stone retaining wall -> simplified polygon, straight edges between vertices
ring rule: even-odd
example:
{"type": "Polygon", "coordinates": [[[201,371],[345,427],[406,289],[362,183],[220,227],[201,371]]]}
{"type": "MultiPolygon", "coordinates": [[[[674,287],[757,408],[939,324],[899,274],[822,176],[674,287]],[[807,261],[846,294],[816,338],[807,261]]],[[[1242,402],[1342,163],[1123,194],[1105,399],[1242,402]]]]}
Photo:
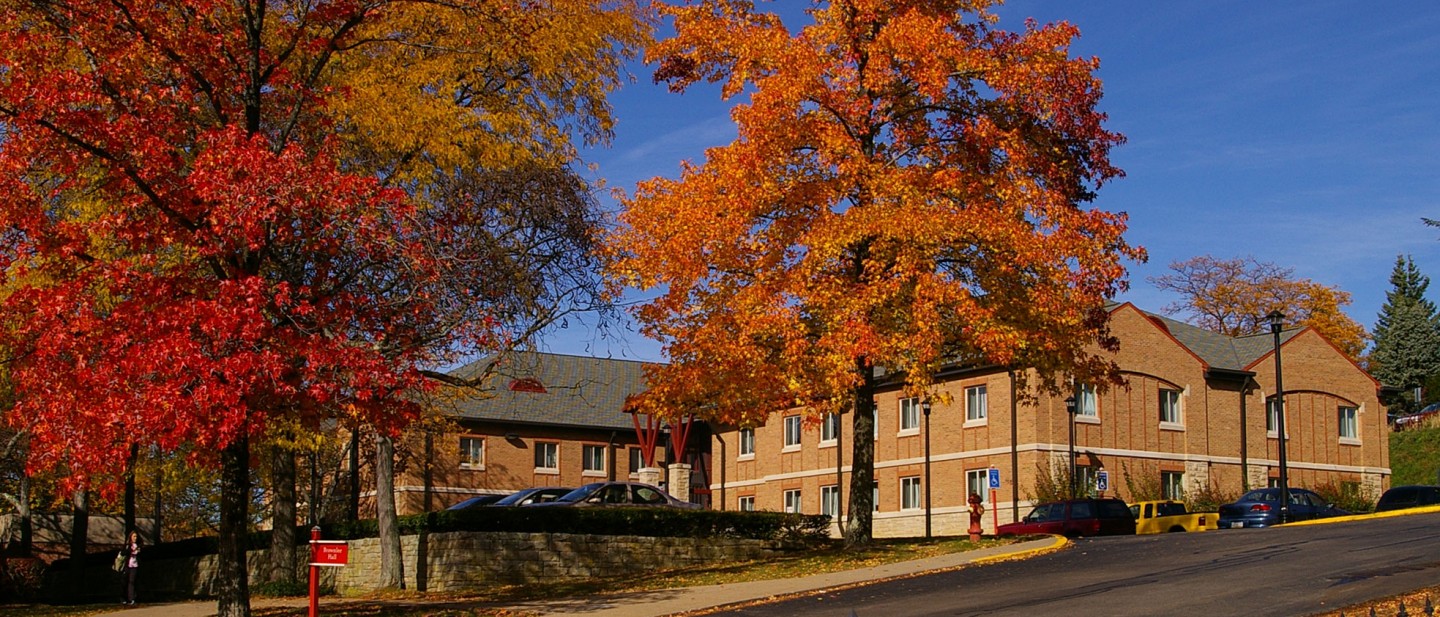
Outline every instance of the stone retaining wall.
{"type": "MultiPolygon", "coordinates": [[[[448,532],[402,536],[406,587],[413,590],[448,591],[480,588],[494,584],[521,584],[577,580],[759,558],[776,552],[769,542],[756,540],[477,532],[448,532]]],[[[142,561],[137,585],[143,598],[212,597],[216,561],[212,555],[192,558],[142,561]]],[[[371,591],[377,588],[380,557],[378,538],[350,541],[348,566],[321,568],[322,584],[343,595],[371,591]]],[[[77,573],[63,569],[52,572],[46,582],[46,597],[73,602],[119,598],[121,578],[104,566],[92,565],[77,573]]],[[[248,561],[252,587],[267,551],[250,551],[248,561]]],[[[296,565],[300,581],[307,580],[306,549],[301,547],[302,560],[296,565]]]]}

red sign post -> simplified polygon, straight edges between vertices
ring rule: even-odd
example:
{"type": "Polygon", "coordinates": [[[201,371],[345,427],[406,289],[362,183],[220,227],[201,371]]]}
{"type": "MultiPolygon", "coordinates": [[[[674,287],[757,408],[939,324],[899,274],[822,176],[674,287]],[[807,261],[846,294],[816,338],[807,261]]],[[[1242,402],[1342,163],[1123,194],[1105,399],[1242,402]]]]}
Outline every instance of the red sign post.
{"type": "Polygon", "coordinates": [[[320,539],[321,529],[317,526],[312,528],[310,544],[311,552],[309,579],[309,617],[318,617],[318,591],[319,567],[344,567],[348,562],[348,543],[342,540],[325,541],[320,539]]]}

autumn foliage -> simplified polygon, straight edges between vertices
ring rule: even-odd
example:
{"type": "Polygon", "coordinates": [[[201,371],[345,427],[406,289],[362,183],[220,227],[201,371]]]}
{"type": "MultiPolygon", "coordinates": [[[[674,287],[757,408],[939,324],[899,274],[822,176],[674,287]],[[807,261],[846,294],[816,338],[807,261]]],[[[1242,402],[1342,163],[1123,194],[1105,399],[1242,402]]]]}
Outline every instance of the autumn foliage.
{"type": "Polygon", "coordinates": [[[1350,294],[1337,288],[1294,276],[1294,270],[1252,258],[1221,259],[1209,256],[1200,256],[1170,264],[1171,273],[1150,278],[1150,282],[1160,289],[1177,293],[1182,299],[1165,307],[1166,312],[1190,316],[1197,326],[1231,336],[1242,336],[1269,331],[1266,315],[1277,310],[1283,312],[1287,324],[1297,324],[1313,328],[1353,360],[1359,360],[1369,340],[1365,328],[1341,311],[1352,302],[1350,294]]]}
{"type": "MultiPolygon", "coordinates": [[[[0,337],[17,403],[4,419],[31,434],[31,468],[63,467],[76,485],[114,486],[131,443],[224,455],[230,503],[245,499],[246,438],[261,435],[271,417],[311,426],[331,416],[393,432],[416,415],[415,394],[428,386],[424,371],[456,357],[504,347],[544,326],[540,307],[565,303],[568,286],[548,283],[546,272],[578,270],[564,255],[585,255],[594,239],[593,201],[571,170],[579,141],[604,141],[613,127],[606,96],[618,83],[621,65],[648,37],[645,13],[632,2],[598,0],[406,2],[196,0],[181,3],[69,0],[0,2],[0,290],[0,337]]],[[[243,569],[219,577],[243,580],[243,569]]]]}
{"type": "MultiPolygon", "coordinates": [[[[1078,31],[1069,24],[1036,25],[1014,33],[993,29],[987,2],[864,0],[815,3],[812,23],[796,30],[746,1],[709,0],[667,9],[677,33],[648,50],[658,79],[678,91],[702,81],[719,82],[723,96],[740,100],[732,114],[740,133],[733,143],[708,150],[702,163],[685,163],[679,178],[646,180],[625,200],[620,227],[610,238],[611,272],[619,281],[660,294],[636,312],[646,334],[663,341],[671,363],[654,371],[646,403],[658,411],[695,410],[727,423],[755,426],[779,408],[804,407],[814,417],[855,407],[855,435],[870,435],[869,393],[878,370],[903,375],[910,389],[923,392],[940,366],[955,362],[989,363],[1098,374],[1108,367],[1091,353],[1105,337],[1102,304],[1124,286],[1124,261],[1144,256],[1122,238],[1126,216],[1082,206],[1103,183],[1120,175],[1107,156],[1122,137],[1103,128],[1096,60],[1071,57],[1067,48],[1078,31]]],[[[868,439],[857,439],[852,513],[868,516],[868,439]]]]}

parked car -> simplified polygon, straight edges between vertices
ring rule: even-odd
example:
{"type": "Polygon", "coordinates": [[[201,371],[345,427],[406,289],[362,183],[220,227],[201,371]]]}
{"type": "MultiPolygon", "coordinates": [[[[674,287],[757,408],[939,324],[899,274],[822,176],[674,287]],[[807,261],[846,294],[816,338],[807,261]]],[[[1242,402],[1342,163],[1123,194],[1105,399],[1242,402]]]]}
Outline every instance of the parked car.
{"type": "Polygon", "coordinates": [[[1136,528],[1135,519],[1125,502],[1119,499],[1108,498],[1104,499],[1080,499],[1039,504],[1019,522],[999,526],[996,532],[997,536],[1039,534],[1054,534],[1068,537],[1114,535],[1134,535],[1136,528]]]}
{"type": "Polygon", "coordinates": [[[698,509],[699,505],[678,500],[657,487],[648,484],[629,482],[596,482],[579,487],[553,501],[531,504],[530,507],[559,506],[652,506],[698,509]]]}
{"type": "Polygon", "coordinates": [[[521,490],[488,505],[501,507],[510,506],[523,506],[552,501],[570,492],[573,488],[563,487],[539,487],[521,490]]]}
{"type": "Polygon", "coordinates": [[[1395,430],[1401,430],[1418,427],[1428,419],[1440,413],[1440,402],[1427,405],[1417,412],[1407,415],[1396,417],[1393,422],[1395,430]]]}
{"type": "Polygon", "coordinates": [[[1375,509],[1376,512],[1395,510],[1431,505],[1440,505],[1440,486],[1418,485],[1405,485],[1403,486],[1393,487],[1384,492],[1377,502],[1375,509]]]}
{"type": "MultiPolygon", "coordinates": [[[[1221,506],[1219,510],[1219,528],[1265,527],[1280,524],[1279,487],[1250,490],[1236,502],[1221,506]]],[[[1351,513],[1329,503],[1316,493],[1305,489],[1289,488],[1290,501],[1288,522],[1347,515],[1351,513]]]]}
{"type": "Polygon", "coordinates": [[[484,494],[469,498],[446,508],[448,510],[459,510],[490,505],[499,501],[509,495],[502,493],[500,494],[484,494]]]}
{"type": "Polygon", "coordinates": [[[1216,529],[1218,515],[1213,512],[1194,513],[1188,511],[1184,503],[1173,500],[1158,500],[1154,501],[1144,501],[1130,505],[1130,510],[1136,519],[1136,534],[1150,534],[1174,532],[1201,531],[1216,529]]]}

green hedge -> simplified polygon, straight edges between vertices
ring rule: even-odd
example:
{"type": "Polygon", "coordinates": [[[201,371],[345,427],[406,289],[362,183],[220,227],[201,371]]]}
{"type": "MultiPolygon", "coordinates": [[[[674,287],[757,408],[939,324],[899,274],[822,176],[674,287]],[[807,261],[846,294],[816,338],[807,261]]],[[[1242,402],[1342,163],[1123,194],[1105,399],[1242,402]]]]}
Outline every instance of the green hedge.
{"type": "MultiPolygon", "coordinates": [[[[786,547],[802,547],[821,542],[828,537],[829,517],[824,515],[807,515],[772,512],[749,512],[627,507],[613,508],[587,507],[481,507],[459,510],[449,510],[398,517],[401,535],[462,531],[658,536],[664,537],[729,538],[754,539],[772,541],[786,547]]],[[[219,538],[206,536],[145,547],[144,556],[148,559],[184,558],[216,554],[219,538]]],[[[322,524],[322,538],[347,540],[378,537],[378,521],[371,519],[350,523],[322,524]]],[[[247,550],[269,549],[270,531],[248,533],[247,550]]],[[[115,550],[87,554],[86,562],[108,564],[114,558],[115,550]]],[[[310,527],[297,525],[297,545],[304,545],[310,540],[310,527]]],[[[64,567],[67,560],[62,559],[54,565],[64,567]]]]}
{"type": "MultiPolygon", "coordinates": [[[[770,512],[745,512],[656,508],[521,507],[505,508],[480,508],[450,510],[400,517],[399,524],[402,535],[456,531],[471,531],[659,536],[663,537],[742,538],[774,541],[789,544],[804,544],[828,538],[829,516],[770,512]]],[[[377,522],[372,519],[357,522],[324,526],[323,536],[328,539],[358,539],[378,536],[377,522]]]]}

